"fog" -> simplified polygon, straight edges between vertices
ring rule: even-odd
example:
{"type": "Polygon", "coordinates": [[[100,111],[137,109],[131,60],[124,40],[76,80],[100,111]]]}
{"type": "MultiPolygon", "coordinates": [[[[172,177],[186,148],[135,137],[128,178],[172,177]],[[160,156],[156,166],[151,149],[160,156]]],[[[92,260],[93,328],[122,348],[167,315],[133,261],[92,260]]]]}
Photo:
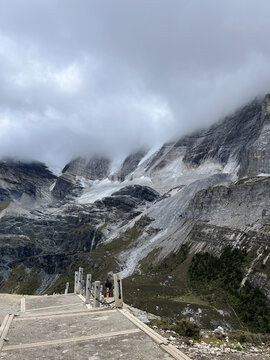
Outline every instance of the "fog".
{"type": "Polygon", "coordinates": [[[140,0],[136,1],[116,0],[11,0],[0,2],[0,158],[13,157],[23,160],[39,160],[55,166],[62,166],[73,157],[80,155],[87,156],[103,154],[116,158],[140,148],[156,146],[172,138],[178,137],[213,123],[258,96],[262,96],[270,90],[270,65],[269,22],[270,4],[269,0],[203,0],[140,0]]]}

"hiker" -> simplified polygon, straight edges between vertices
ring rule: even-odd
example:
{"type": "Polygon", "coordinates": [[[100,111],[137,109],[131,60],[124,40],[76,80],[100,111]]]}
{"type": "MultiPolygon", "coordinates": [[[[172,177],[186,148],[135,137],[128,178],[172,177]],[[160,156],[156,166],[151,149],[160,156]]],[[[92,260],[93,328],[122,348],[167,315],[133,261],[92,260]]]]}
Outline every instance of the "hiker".
{"type": "Polygon", "coordinates": [[[106,290],[105,295],[105,297],[111,297],[111,291],[113,286],[111,282],[110,283],[109,279],[107,279],[105,285],[106,290]]]}

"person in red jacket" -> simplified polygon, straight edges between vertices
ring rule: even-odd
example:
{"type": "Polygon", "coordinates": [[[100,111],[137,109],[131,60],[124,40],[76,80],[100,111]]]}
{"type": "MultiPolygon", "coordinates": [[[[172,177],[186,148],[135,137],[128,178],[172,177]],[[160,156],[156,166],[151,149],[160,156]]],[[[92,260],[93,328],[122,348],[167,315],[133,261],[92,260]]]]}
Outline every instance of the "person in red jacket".
{"type": "Polygon", "coordinates": [[[110,283],[109,279],[107,279],[105,285],[106,292],[105,293],[105,297],[110,297],[112,296],[111,292],[112,290],[112,286],[113,288],[111,281],[110,283]]]}

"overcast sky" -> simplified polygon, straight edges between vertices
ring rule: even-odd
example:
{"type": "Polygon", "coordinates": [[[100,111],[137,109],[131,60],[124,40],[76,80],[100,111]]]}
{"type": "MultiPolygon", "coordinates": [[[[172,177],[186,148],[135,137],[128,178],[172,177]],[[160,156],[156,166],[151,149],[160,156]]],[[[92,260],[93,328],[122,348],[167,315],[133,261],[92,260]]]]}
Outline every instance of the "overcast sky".
{"type": "Polygon", "coordinates": [[[114,157],[144,146],[153,146],[171,138],[210,124],[256,97],[270,91],[270,0],[264,0],[106,0],[1,0],[0,5],[0,157],[13,156],[22,159],[36,159],[61,166],[73,157],[82,154],[107,153],[114,157]]]}

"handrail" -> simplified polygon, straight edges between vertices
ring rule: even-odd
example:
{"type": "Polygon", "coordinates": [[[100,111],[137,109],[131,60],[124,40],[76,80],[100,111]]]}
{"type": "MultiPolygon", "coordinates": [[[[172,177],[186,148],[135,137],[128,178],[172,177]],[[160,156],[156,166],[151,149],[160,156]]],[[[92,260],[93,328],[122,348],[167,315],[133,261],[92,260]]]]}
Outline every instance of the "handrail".
{"type": "MultiPolygon", "coordinates": [[[[114,283],[111,290],[102,291],[102,285],[100,285],[100,281],[92,281],[92,274],[87,274],[85,282],[83,274],[84,274],[82,266],[80,267],[79,271],[75,271],[74,284],[74,293],[77,294],[84,295],[86,304],[90,304],[90,301],[93,302],[94,307],[99,307],[97,306],[103,305],[108,306],[114,303],[117,308],[123,308],[123,299],[122,284],[121,273],[114,273],[114,283]],[[111,302],[104,301],[104,296],[111,293],[112,291],[113,293],[114,300],[110,301],[111,302]],[[94,289],[94,294],[93,291],[93,287],[94,289]]],[[[68,284],[66,286],[65,294],[67,294],[68,284]]]]}

